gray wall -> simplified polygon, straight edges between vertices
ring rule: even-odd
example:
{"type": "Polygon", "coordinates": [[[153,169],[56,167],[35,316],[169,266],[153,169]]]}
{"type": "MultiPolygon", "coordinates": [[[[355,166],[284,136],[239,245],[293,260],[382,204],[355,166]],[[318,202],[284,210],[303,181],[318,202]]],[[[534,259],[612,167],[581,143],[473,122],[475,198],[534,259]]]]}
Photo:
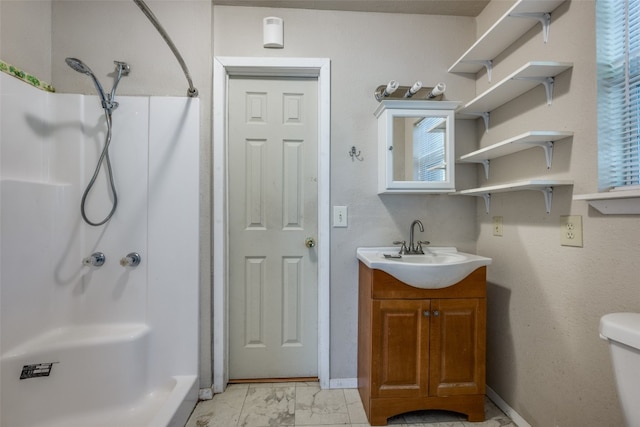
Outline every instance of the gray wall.
{"type": "MultiPolygon", "coordinates": [[[[445,195],[377,195],[377,124],[373,113],[378,104],[372,95],[376,87],[394,78],[408,86],[421,79],[427,87],[441,81],[448,83],[447,100],[469,99],[473,94],[473,80],[445,73],[446,68],[474,37],[475,29],[472,18],[464,18],[345,12],[215,6],[214,11],[214,54],[218,56],[277,56],[326,57],[331,59],[331,204],[349,206],[349,225],[347,229],[333,228],[331,234],[331,379],[356,378],[357,306],[357,264],[355,253],[357,247],[390,245],[393,240],[408,239],[409,225],[413,219],[421,219],[425,225],[425,238],[435,245],[453,245],[465,250],[476,250],[475,200],[445,195]],[[264,49],[262,45],[262,19],[273,14],[284,19],[284,50],[264,49]],[[347,153],[352,145],[362,152],[363,161],[352,161],[347,153]]],[[[475,169],[460,168],[459,180],[475,182],[475,169]]],[[[461,145],[465,145],[465,133],[464,129],[458,129],[461,145]]]]}
{"type": "MultiPolygon", "coordinates": [[[[565,3],[553,13],[549,42],[544,45],[539,24],[497,59],[493,77],[495,83],[530,60],[553,60],[574,62],[573,69],[557,77],[553,105],[547,107],[543,88],[539,87],[492,113],[491,128],[487,134],[479,123],[480,146],[485,146],[532,129],[568,130],[575,132],[574,138],[556,143],[552,169],[547,172],[542,150],[537,148],[492,161],[490,181],[479,178],[483,186],[536,177],[544,177],[574,180],[574,186],[554,191],[552,211],[546,215],[541,193],[523,192],[493,195],[490,215],[484,214],[484,206],[478,206],[479,232],[477,247],[479,253],[495,260],[488,270],[489,285],[488,384],[533,426],[578,426],[623,425],[615,389],[607,344],[598,337],[599,318],[607,312],[640,311],[640,295],[638,291],[640,220],[639,216],[603,216],[582,201],[572,201],[572,195],[597,192],[597,149],[595,15],[595,1],[573,1],[565,3]],[[560,215],[583,215],[584,248],[560,246],[560,215]],[[504,237],[492,236],[492,215],[504,217],[504,237]]],[[[500,14],[510,5],[505,2],[495,1],[484,12],[500,14]]],[[[478,76],[478,92],[488,87],[484,72],[478,76]]]]}
{"type": "Polygon", "coordinates": [[[4,0],[0,3],[0,59],[21,69],[26,72],[36,76],[47,83],[51,83],[52,78],[51,71],[51,50],[52,18],[52,5],[51,0],[30,1],[4,0]]]}
{"type": "MultiPolygon", "coordinates": [[[[277,9],[213,7],[206,1],[152,1],[148,2],[184,54],[202,98],[201,184],[201,387],[210,385],[210,227],[211,65],[212,53],[223,56],[284,56],[329,57],[332,61],[332,205],[349,205],[349,229],[332,229],[331,312],[331,378],[356,377],[356,247],[383,244],[407,236],[409,222],[418,217],[426,224],[426,238],[437,244],[450,244],[494,258],[489,270],[488,382],[490,386],[531,424],[538,426],[623,425],[606,343],[598,339],[598,320],[606,312],[640,310],[640,294],[637,289],[640,224],[639,216],[602,216],[583,202],[572,202],[572,195],[597,191],[594,0],[569,1],[555,12],[548,45],[542,44],[539,25],[496,60],[494,83],[530,60],[574,61],[574,68],[558,78],[553,106],[547,107],[540,87],[493,113],[489,134],[476,121],[457,121],[459,155],[535,128],[575,131],[575,138],[557,143],[552,170],[547,172],[541,150],[535,149],[493,161],[489,183],[476,166],[459,166],[459,188],[544,176],[574,180],[575,186],[555,191],[552,212],[546,215],[541,194],[524,192],[495,195],[488,216],[480,199],[446,196],[378,196],[375,191],[377,157],[373,88],[394,78],[407,85],[420,78],[427,84],[442,81],[448,84],[447,99],[466,101],[488,87],[483,71],[475,78],[446,74],[446,69],[512,2],[493,0],[478,19],[277,9]],[[583,215],[584,249],[559,246],[559,216],[569,214],[583,215]],[[285,49],[277,50],[262,49],[262,18],[273,14],[285,20],[285,49]],[[491,217],[504,216],[504,237],[492,237],[491,217]],[[352,162],[347,152],[353,144],[362,152],[364,162],[352,162]]],[[[153,28],[131,2],[105,1],[80,2],[62,1],[0,1],[0,58],[52,82],[58,91],[92,93],[91,82],[64,66],[64,56],[80,56],[107,83],[113,58],[130,61],[134,71],[121,82],[121,93],[183,95],[187,87],[176,62],[153,28]],[[115,31],[110,22],[126,23],[115,31]]]]}

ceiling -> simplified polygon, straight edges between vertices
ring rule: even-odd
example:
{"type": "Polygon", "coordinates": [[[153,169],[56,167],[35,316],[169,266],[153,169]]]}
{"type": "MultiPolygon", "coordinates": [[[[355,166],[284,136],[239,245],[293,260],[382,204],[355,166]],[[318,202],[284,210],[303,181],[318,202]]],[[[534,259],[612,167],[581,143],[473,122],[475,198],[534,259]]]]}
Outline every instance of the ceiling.
{"type": "Polygon", "coordinates": [[[213,5],[226,5],[239,6],[289,8],[370,12],[445,15],[476,17],[490,1],[488,0],[213,0],[213,5]]]}

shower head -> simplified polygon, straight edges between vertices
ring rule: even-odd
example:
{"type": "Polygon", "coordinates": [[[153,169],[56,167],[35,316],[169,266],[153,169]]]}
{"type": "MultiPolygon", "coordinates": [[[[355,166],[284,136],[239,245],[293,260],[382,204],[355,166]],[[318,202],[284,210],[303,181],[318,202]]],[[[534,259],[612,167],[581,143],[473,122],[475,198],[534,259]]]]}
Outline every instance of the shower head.
{"type": "Polygon", "coordinates": [[[105,95],[104,91],[100,83],[90,68],[84,63],[80,60],[76,58],[66,58],[65,60],[68,65],[74,70],[83,74],[85,74],[91,77],[97,90],[100,97],[103,108],[109,108],[110,104],[107,99],[105,95]]]}
{"type": "Polygon", "coordinates": [[[76,58],[70,58],[70,57],[65,59],[65,61],[70,67],[76,71],[84,74],[91,75],[93,74],[92,70],[85,64],[80,60],[76,58]]]}

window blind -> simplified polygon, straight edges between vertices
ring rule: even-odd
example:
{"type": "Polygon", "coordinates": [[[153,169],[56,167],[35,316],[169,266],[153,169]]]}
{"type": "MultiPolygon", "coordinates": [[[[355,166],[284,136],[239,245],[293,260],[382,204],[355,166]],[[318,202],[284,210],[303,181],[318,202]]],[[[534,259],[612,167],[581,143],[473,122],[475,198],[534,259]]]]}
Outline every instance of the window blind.
{"type": "Polygon", "coordinates": [[[439,125],[443,123],[442,117],[426,117],[418,122],[414,127],[413,134],[413,155],[414,163],[413,172],[415,181],[444,181],[445,177],[445,129],[439,125]]]}
{"type": "Polygon", "coordinates": [[[599,187],[600,191],[618,187],[639,185],[640,164],[639,160],[640,82],[640,0],[596,0],[597,62],[598,94],[598,151],[599,187]]]}

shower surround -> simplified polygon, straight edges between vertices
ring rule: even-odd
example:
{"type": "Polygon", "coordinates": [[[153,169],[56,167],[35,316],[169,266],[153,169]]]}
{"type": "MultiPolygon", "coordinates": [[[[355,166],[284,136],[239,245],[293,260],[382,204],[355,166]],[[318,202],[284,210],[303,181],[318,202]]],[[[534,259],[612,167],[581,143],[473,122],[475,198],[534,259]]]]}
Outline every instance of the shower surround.
{"type": "MultiPolygon", "coordinates": [[[[113,112],[113,134],[110,152],[119,206],[111,220],[102,227],[91,227],[82,221],[79,208],[81,195],[92,174],[104,142],[106,127],[103,111],[96,96],[46,93],[6,74],[0,75],[0,427],[90,426],[152,427],[183,426],[197,399],[198,304],[199,100],[187,98],[119,96],[120,107],[113,112]],[[85,266],[81,260],[95,252],[105,253],[106,261],[102,267],[85,266]],[[135,267],[120,265],[120,259],[132,251],[141,254],[142,262],[135,267]]],[[[103,169],[87,201],[87,216],[100,217],[111,208],[111,198],[103,169]]]]}

